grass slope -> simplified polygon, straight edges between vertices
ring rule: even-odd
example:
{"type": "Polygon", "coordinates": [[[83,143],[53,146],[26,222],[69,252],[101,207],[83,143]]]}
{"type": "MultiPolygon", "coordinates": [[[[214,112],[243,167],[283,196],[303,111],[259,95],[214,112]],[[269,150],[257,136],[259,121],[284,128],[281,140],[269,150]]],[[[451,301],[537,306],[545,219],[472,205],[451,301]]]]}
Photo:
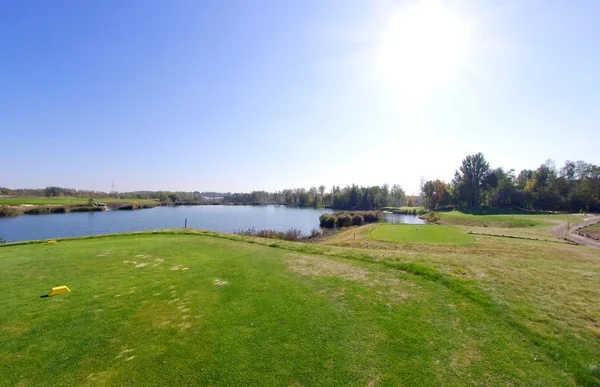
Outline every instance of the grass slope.
{"type": "Polygon", "coordinates": [[[431,225],[392,224],[381,224],[371,230],[370,234],[373,239],[395,242],[408,243],[422,243],[445,244],[467,245],[472,243],[476,238],[457,228],[447,226],[431,225]]]}
{"type": "Polygon", "coordinates": [[[600,240],[600,223],[596,223],[585,227],[578,230],[578,232],[589,236],[598,240],[600,240]]]}
{"type": "Polygon", "coordinates": [[[598,360],[576,341],[567,343],[568,361],[524,327],[475,281],[438,271],[436,254],[430,255],[430,266],[390,257],[373,260],[369,254],[380,254],[375,250],[271,241],[212,233],[168,234],[141,234],[61,241],[56,245],[34,244],[0,247],[0,385],[126,385],[139,384],[156,385],[455,385],[570,385],[575,381],[592,383],[594,376],[578,367],[598,360]],[[73,293],[49,298],[38,298],[55,285],[68,285],[73,293]]]}

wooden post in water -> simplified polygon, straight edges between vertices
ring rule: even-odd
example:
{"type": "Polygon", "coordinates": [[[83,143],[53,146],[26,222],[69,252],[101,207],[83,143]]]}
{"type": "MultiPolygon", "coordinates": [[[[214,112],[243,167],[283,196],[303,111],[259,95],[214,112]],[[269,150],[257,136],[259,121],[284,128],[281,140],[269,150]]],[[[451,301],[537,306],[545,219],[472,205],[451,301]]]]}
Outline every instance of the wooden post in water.
{"type": "Polygon", "coordinates": [[[187,218],[185,218],[184,228],[187,228],[187,218]]]}

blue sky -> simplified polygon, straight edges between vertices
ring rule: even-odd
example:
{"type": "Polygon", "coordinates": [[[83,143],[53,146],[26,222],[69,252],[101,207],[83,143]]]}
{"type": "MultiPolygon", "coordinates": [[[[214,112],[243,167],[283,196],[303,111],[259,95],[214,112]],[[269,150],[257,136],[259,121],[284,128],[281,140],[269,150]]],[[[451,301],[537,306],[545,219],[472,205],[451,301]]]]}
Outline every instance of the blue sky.
{"type": "Polygon", "coordinates": [[[600,2],[594,1],[360,1],[175,1],[2,1],[0,9],[0,185],[15,188],[55,185],[75,188],[110,190],[113,177],[117,190],[189,190],[242,191],[327,185],[400,183],[408,192],[417,192],[420,178],[449,180],[465,155],[482,151],[493,166],[519,169],[536,167],[550,157],[560,166],[567,159],[600,163],[600,23],[600,2]]]}

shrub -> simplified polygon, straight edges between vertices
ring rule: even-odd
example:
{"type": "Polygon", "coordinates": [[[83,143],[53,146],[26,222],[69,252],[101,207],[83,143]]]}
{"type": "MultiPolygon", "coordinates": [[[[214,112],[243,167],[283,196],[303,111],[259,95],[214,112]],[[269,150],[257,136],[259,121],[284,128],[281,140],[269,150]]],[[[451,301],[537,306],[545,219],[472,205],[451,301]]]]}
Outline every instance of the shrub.
{"type": "Polygon", "coordinates": [[[366,223],[371,223],[380,221],[383,217],[383,213],[380,211],[353,211],[351,212],[339,212],[328,214],[324,214],[320,216],[320,226],[325,228],[344,227],[348,227],[353,225],[357,226],[366,223]]]}
{"type": "Polygon", "coordinates": [[[364,222],[364,217],[358,214],[354,214],[352,217],[352,225],[359,226],[363,224],[364,222]]]}
{"type": "Polygon", "coordinates": [[[41,215],[45,214],[62,213],[66,213],[67,211],[66,207],[46,206],[36,206],[38,207],[27,208],[29,209],[24,210],[24,214],[31,215],[41,215]]]}
{"type": "Polygon", "coordinates": [[[383,213],[380,211],[363,211],[365,212],[360,212],[360,213],[363,217],[365,223],[372,223],[380,221],[383,217],[383,213]]]}
{"type": "Polygon", "coordinates": [[[441,218],[434,213],[433,211],[429,213],[426,219],[427,221],[431,223],[435,223],[439,221],[440,219],[441,218]]]}
{"type": "Polygon", "coordinates": [[[336,226],[339,227],[348,227],[352,225],[352,216],[348,213],[341,213],[337,215],[336,226]]]}
{"type": "Polygon", "coordinates": [[[312,229],[311,232],[310,236],[308,237],[309,239],[318,237],[323,235],[323,231],[315,228],[316,229],[312,229]]]}
{"type": "Polygon", "coordinates": [[[290,241],[297,241],[305,238],[300,230],[296,229],[290,229],[286,231],[266,230],[256,230],[253,228],[245,230],[238,230],[234,231],[234,234],[239,235],[257,237],[274,239],[278,239],[290,241]]]}
{"type": "Polygon", "coordinates": [[[18,208],[10,207],[12,206],[7,206],[3,205],[5,206],[0,206],[0,217],[2,217],[17,216],[21,214],[21,212],[18,208]]]}
{"type": "Polygon", "coordinates": [[[331,228],[335,228],[336,218],[330,214],[324,214],[320,216],[320,226],[322,227],[331,228]]]}

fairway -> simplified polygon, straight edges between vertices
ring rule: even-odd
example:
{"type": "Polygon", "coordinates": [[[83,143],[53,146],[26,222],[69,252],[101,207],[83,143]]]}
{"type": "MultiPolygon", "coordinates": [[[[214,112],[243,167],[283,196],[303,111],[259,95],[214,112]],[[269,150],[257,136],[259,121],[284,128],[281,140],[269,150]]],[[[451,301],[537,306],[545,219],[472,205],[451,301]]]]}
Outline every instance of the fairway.
{"type": "Polygon", "coordinates": [[[420,225],[398,224],[382,224],[372,229],[370,234],[373,239],[395,242],[406,243],[421,243],[466,245],[474,242],[475,238],[462,230],[454,227],[435,225],[420,225]]]}
{"type": "Polygon", "coordinates": [[[582,221],[582,217],[578,215],[566,214],[550,214],[534,213],[512,214],[484,215],[476,215],[464,213],[456,210],[447,212],[436,212],[435,214],[441,218],[440,223],[445,224],[464,226],[492,227],[499,228],[513,228],[536,227],[544,227],[554,222],[567,221],[573,224],[578,223],[582,221]]]}
{"type": "MultiPolygon", "coordinates": [[[[516,323],[472,282],[449,278],[443,282],[432,267],[412,264],[397,267],[361,259],[356,250],[340,250],[323,246],[245,238],[213,233],[166,233],[129,235],[62,241],[56,245],[34,244],[0,247],[0,385],[165,385],[467,385],[569,385],[578,366],[565,362],[563,355],[546,349],[531,331],[516,323]],[[67,285],[71,293],[40,299],[52,286],[67,285]]],[[[588,357],[585,364],[595,361],[588,357]]]]}

